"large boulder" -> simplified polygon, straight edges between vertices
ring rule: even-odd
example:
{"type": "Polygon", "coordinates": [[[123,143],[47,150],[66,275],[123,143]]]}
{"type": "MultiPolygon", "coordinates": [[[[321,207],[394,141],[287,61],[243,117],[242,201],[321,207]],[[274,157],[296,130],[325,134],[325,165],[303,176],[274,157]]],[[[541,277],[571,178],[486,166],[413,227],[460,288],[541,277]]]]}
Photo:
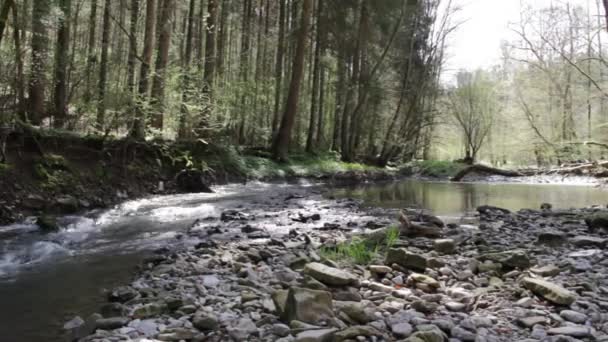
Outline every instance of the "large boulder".
{"type": "Polygon", "coordinates": [[[177,186],[178,191],[186,193],[214,193],[205,182],[203,173],[198,170],[189,169],[191,170],[183,170],[178,173],[175,178],[176,188],[177,186]]]}
{"type": "Polygon", "coordinates": [[[334,286],[344,286],[356,283],[358,279],[356,276],[346,271],[342,270],[319,263],[308,263],[304,268],[303,273],[327,285],[334,286]]]}
{"type": "Polygon", "coordinates": [[[512,268],[526,269],[532,266],[533,262],[526,251],[522,250],[509,250],[511,251],[506,251],[494,253],[489,253],[481,256],[478,258],[482,261],[490,260],[495,263],[500,263],[503,267],[512,268]]]}
{"type": "Polygon", "coordinates": [[[406,268],[420,271],[424,271],[428,265],[428,260],[424,256],[417,254],[411,252],[404,248],[391,248],[387,253],[385,261],[385,264],[389,265],[396,264],[406,268]]]}
{"type": "Polygon", "coordinates": [[[296,287],[291,287],[288,293],[284,311],[281,318],[288,323],[294,320],[300,321],[311,324],[315,324],[333,318],[333,308],[332,297],[329,292],[308,289],[296,287]]]}
{"type": "Polygon", "coordinates": [[[567,306],[571,305],[576,299],[576,295],[572,292],[560,286],[550,282],[540,279],[526,277],[520,282],[523,286],[537,295],[542,297],[551,302],[555,304],[567,306]]]}

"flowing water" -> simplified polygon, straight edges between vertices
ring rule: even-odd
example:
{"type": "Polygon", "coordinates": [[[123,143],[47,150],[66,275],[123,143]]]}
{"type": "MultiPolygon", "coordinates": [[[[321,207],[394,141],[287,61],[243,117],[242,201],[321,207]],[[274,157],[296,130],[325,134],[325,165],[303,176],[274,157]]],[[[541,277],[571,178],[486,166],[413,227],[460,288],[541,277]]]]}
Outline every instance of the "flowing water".
{"type": "MultiPolygon", "coordinates": [[[[0,227],[0,341],[15,342],[61,341],[60,333],[62,324],[78,314],[84,318],[97,310],[104,302],[104,291],[129,282],[137,265],[155,249],[170,244],[190,245],[198,242],[179,239],[181,233],[190,227],[194,220],[207,217],[218,217],[223,210],[245,207],[253,203],[262,204],[271,196],[310,186],[304,185],[276,185],[258,183],[245,186],[235,185],[216,188],[217,194],[198,194],[163,196],[127,202],[110,210],[63,218],[59,221],[65,229],[57,233],[41,235],[32,222],[0,227]]],[[[474,183],[460,184],[414,180],[406,180],[399,182],[333,189],[313,187],[335,197],[351,197],[364,200],[367,205],[394,208],[427,208],[440,215],[453,215],[469,211],[482,204],[490,204],[516,210],[525,207],[535,208],[545,201],[557,207],[579,207],[608,203],[608,192],[589,186],[474,183]]]]}

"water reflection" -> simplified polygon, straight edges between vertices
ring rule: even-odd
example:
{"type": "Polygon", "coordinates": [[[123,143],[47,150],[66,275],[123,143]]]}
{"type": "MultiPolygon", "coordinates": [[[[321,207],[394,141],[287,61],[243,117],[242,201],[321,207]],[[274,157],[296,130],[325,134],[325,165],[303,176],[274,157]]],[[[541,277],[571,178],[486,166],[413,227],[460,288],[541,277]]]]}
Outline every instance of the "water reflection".
{"type": "Polygon", "coordinates": [[[590,186],[558,185],[540,184],[536,185],[512,183],[462,183],[436,182],[417,180],[407,180],[394,183],[367,185],[335,190],[334,195],[338,197],[350,197],[362,199],[369,205],[390,208],[422,208],[429,209],[439,215],[446,215],[457,214],[472,210],[481,205],[493,205],[515,210],[523,208],[539,208],[540,204],[545,202],[552,203],[555,208],[583,207],[593,205],[604,205],[608,203],[608,192],[604,190],[590,186]]]}

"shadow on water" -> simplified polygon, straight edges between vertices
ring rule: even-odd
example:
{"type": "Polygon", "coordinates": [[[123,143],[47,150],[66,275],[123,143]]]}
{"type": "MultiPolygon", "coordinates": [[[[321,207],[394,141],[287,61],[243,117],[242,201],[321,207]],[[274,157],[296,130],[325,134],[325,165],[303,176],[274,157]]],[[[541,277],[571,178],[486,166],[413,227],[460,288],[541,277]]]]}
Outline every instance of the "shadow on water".
{"type": "Polygon", "coordinates": [[[390,208],[419,208],[428,209],[439,215],[452,215],[470,211],[481,205],[492,205],[514,210],[525,208],[539,208],[541,203],[551,203],[556,208],[584,207],[594,205],[604,205],[608,203],[608,192],[604,190],[587,185],[583,186],[556,184],[487,183],[461,183],[439,182],[416,180],[405,180],[399,182],[379,184],[371,184],[334,190],[333,195],[337,197],[350,197],[364,200],[367,205],[372,206],[390,208]]]}

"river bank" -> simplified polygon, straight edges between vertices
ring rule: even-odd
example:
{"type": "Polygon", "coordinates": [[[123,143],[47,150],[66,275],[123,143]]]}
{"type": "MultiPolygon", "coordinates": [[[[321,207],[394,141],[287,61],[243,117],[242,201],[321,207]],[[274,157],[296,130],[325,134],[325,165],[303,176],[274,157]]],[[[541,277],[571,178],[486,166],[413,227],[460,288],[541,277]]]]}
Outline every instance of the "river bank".
{"type": "Polygon", "coordinates": [[[96,208],[107,208],[130,199],[162,194],[202,192],[210,191],[209,186],[217,184],[242,183],[249,181],[292,181],[303,178],[340,183],[351,183],[392,179],[396,176],[397,170],[383,169],[361,164],[340,162],[336,155],[293,155],[288,164],[276,164],[261,151],[241,151],[234,147],[197,142],[187,143],[159,141],[139,142],[127,139],[116,140],[94,136],[89,137],[34,130],[25,133],[13,134],[7,139],[6,162],[0,166],[0,226],[20,221],[29,216],[43,215],[51,217],[84,212],[96,208]]]}
{"type": "Polygon", "coordinates": [[[589,220],[606,212],[606,208],[559,210],[544,204],[543,210],[522,210],[517,212],[481,206],[478,216],[444,225],[436,219],[413,212],[409,220],[439,233],[428,237],[415,236],[396,222],[396,210],[362,207],[361,202],[348,199],[324,199],[320,194],[303,189],[291,189],[250,205],[227,208],[216,214],[202,217],[175,239],[191,242],[175,250],[163,248],[145,260],[132,284],[107,291],[108,303],[101,308],[100,315],[73,319],[64,326],[73,337],[84,337],[83,341],[114,341],[148,339],[160,341],[340,341],[349,340],[374,341],[524,341],[608,341],[608,266],[605,249],[607,242],[602,219],[589,220]]]}

